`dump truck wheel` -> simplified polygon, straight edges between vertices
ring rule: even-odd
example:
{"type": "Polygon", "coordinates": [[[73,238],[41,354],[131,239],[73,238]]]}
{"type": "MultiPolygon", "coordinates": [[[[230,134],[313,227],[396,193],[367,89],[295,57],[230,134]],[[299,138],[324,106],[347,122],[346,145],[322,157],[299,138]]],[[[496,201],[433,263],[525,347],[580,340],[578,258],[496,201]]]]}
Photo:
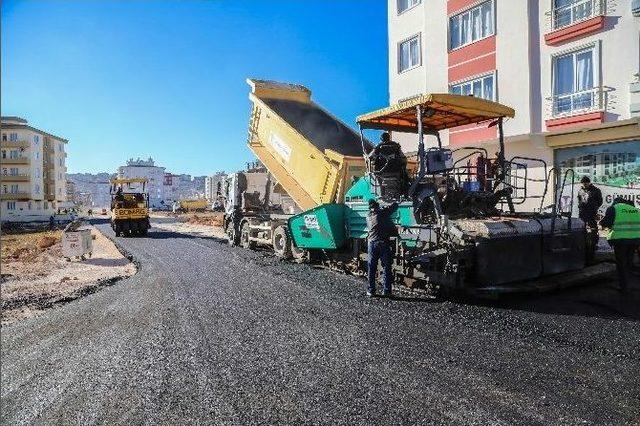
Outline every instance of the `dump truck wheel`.
{"type": "Polygon", "coordinates": [[[255,246],[255,242],[253,242],[249,240],[250,234],[250,227],[249,222],[244,222],[241,227],[240,238],[240,244],[243,248],[248,249],[253,249],[255,246]]]}
{"type": "Polygon", "coordinates": [[[226,228],[227,241],[230,246],[235,246],[239,245],[239,234],[235,229],[234,225],[232,221],[228,221],[226,228]]]}
{"type": "Polygon", "coordinates": [[[308,261],[309,257],[309,251],[305,249],[300,248],[296,247],[292,242],[291,247],[291,251],[293,259],[297,262],[300,263],[308,261]]]}
{"type": "Polygon", "coordinates": [[[278,226],[275,230],[272,237],[272,243],[274,251],[276,255],[285,259],[292,258],[291,239],[285,227],[283,226],[278,226]]]}

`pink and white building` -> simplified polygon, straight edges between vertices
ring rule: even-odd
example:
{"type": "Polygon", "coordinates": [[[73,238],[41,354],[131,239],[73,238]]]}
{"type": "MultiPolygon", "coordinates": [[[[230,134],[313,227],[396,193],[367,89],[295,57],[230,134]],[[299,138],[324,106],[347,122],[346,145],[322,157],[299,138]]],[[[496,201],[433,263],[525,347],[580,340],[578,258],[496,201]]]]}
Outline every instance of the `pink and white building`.
{"type": "MultiPolygon", "coordinates": [[[[389,94],[391,104],[425,92],[451,92],[487,98],[514,107],[517,116],[505,122],[507,155],[542,158],[551,166],[567,167],[577,161],[608,161],[609,155],[624,153],[634,164],[625,166],[626,175],[592,176],[597,182],[626,189],[640,188],[640,124],[640,1],[628,0],[388,0],[389,56],[389,94]]],[[[464,146],[484,146],[492,154],[497,147],[497,129],[486,124],[455,128],[443,134],[443,142],[453,148],[464,146]]],[[[408,151],[415,151],[416,137],[396,134],[394,138],[408,151]]],[[[542,169],[531,163],[531,176],[542,175],[542,169]]],[[[594,166],[593,170],[609,169],[594,166]]]]}

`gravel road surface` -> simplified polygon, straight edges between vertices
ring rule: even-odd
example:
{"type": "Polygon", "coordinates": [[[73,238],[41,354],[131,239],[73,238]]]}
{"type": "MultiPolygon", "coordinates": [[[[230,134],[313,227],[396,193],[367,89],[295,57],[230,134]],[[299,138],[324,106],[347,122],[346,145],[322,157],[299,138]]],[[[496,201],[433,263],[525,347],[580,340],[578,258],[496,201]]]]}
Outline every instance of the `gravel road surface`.
{"type": "MultiPolygon", "coordinates": [[[[97,293],[34,317],[2,328],[2,424],[292,424],[551,424],[631,424],[640,422],[640,328],[637,292],[622,299],[611,285],[602,292],[563,293],[534,300],[494,304],[476,304],[409,298],[397,300],[363,298],[364,283],[359,279],[303,265],[286,264],[264,253],[229,247],[211,238],[196,238],[155,229],[145,238],[116,238],[119,243],[139,260],[142,268],[136,275],[97,293]]],[[[104,223],[98,227],[109,236],[114,234],[104,223]]]]}

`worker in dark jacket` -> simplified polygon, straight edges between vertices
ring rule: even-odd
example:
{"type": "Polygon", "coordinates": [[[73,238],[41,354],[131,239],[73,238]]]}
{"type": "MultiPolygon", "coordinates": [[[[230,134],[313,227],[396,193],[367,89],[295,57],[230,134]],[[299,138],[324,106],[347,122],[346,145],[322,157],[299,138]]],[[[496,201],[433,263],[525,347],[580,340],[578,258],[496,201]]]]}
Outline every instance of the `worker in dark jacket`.
{"type": "Polygon", "coordinates": [[[611,206],[606,210],[604,218],[600,222],[601,227],[608,229],[607,239],[612,247],[614,251],[617,268],[621,289],[626,292],[628,288],[629,277],[631,269],[634,253],[640,244],[640,211],[635,207],[634,203],[621,197],[617,197],[611,206]]]}
{"type": "Polygon", "coordinates": [[[392,248],[390,239],[398,235],[396,227],[390,216],[398,209],[398,204],[394,203],[386,207],[380,207],[379,203],[374,200],[369,200],[369,211],[367,220],[368,228],[368,288],[367,295],[371,297],[376,295],[376,274],[379,259],[382,263],[384,275],[384,283],[383,296],[391,296],[392,292],[392,248]]]}
{"type": "Polygon", "coordinates": [[[579,218],[585,223],[587,231],[586,251],[587,263],[592,263],[594,259],[599,239],[597,219],[598,210],[603,202],[601,190],[592,184],[589,176],[583,176],[581,180],[582,187],[578,193],[578,200],[579,218]]]}

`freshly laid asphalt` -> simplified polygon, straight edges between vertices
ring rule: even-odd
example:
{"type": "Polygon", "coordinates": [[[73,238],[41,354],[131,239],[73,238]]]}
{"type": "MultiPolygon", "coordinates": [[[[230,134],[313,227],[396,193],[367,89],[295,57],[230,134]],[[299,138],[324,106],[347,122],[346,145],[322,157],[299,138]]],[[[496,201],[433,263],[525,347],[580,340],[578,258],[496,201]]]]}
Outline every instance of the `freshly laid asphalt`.
{"type": "MultiPolygon", "coordinates": [[[[596,288],[497,303],[443,302],[417,298],[366,299],[363,280],[310,266],[285,263],[264,252],[255,252],[227,246],[218,241],[152,230],[146,238],[116,238],[117,242],[140,262],[141,268],[135,276],[41,315],[2,328],[1,409],[2,425],[37,424],[365,424],[577,424],[616,425],[640,423],[640,283],[629,296],[622,296],[610,282],[596,288]]],[[[107,225],[98,225],[105,234],[114,236],[107,225]]]]}

